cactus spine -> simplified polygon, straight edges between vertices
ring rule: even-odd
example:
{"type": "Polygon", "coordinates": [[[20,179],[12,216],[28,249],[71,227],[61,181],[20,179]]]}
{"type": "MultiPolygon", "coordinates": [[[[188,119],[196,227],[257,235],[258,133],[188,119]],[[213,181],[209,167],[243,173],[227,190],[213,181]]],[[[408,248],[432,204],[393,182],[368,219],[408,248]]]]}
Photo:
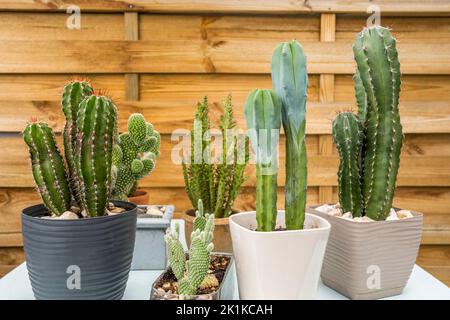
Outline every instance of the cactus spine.
{"type": "Polygon", "coordinates": [[[285,203],[286,225],[287,229],[294,230],[303,228],[305,214],[307,183],[307,159],[305,135],[306,119],[306,106],[308,79],[306,67],[306,57],[300,44],[296,41],[282,43],[278,45],[273,54],[272,61],[272,80],[275,93],[281,98],[282,106],[282,121],[286,139],[286,176],[285,203]]]}
{"type": "Polygon", "coordinates": [[[76,80],[71,82],[64,87],[61,101],[61,105],[66,121],[63,133],[64,152],[68,170],[69,182],[71,190],[77,204],[81,207],[80,191],[74,164],[74,154],[76,139],[77,139],[76,135],[77,131],[75,121],[76,121],[79,105],[84,98],[91,95],[93,93],[93,89],[88,81],[80,81],[76,80]]]}
{"type": "Polygon", "coordinates": [[[24,141],[28,145],[32,164],[32,172],[40,194],[43,201],[47,208],[57,215],[59,215],[70,209],[71,195],[67,179],[67,175],[62,157],[57,147],[52,129],[48,127],[45,123],[32,122],[25,127],[23,134],[24,141]]]}
{"type": "Polygon", "coordinates": [[[113,171],[115,174],[113,194],[113,199],[126,200],[135,190],[137,185],[137,181],[141,179],[152,172],[155,167],[156,159],[159,155],[160,139],[160,135],[153,127],[151,123],[146,122],[142,114],[135,113],[130,116],[128,120],[128,132],[123,133],[119,136],[119,140],[113,150],[113,171]]]}
{"type": "Polygon", "coordinates": [[[281,102],[272,90],[262,90],[256,89],[250,93],[245,104],[244,110],[249,138],[254,150],[256,154],[257,195],[256,204],[256,211],[257,227],[258,231],[272,231],[275,227],[277,212],[277,174],[278,168],[277,155],[277,151],[279,140],[279,132],[281,125],[281,102]]]}
{"type": "MultiPolygon", "coordinates": [[[[363,128],[364,136],[360,156],[362,163],[360,170],[362,174],[363,213],[374,220],[385,220],[392,206],[397,174],[398,173],[403,136],[398,106],[400,87],[400,64],[398,58],[395,41],[388,29],[378,26],[366,28],[358,35],[353,47],[354,54],[357,65],[357,70],[354,77],[355,85],[355,91],[359,112],[358,116],[363,128]]],[[[350,184],[350,177],[339,174],[340,200],[349,198],[349,189],[344,186],[350,184]]],[[[356,146],[359,136],[346,137],[351,140],[351,145],[356,146]]],[[[341,163],[345,161],[341,154],[341,163]]],[[[342,145],[342,141],[337,144],[342,145]]]]}
{"type": "Polygon", "coordinates": [[[117,113],[116,108],[112,101],[104,96],[97,96],[93,95],[86,98],[80,103],[76,121],[77,131],[77,139],[74,158],[74,162],[80,189],[79,195],[83,207],[89,216],[100,216],[104,215],[107,202],[110,198],[111,190],[111,178],[112,152],[115,136],[117,129],[117,113]]]}
{"type": "Polygon", "coordinates": [[[189,250],[189,259],[187,260],[181,243],[179,240],[179,225],[176,226],[176,230],[172,233],[168,232],[165,237],[168,248],[169,263],[175,276],[178,281],[178,294],[183,295],[195,295],[200,286],[205,279],[210,263],[210,256],[213,248],[214,214],[205,214],[206,220],[203,229],[199,228],[194,230],[191,235],[191,244],[189,250]]]}

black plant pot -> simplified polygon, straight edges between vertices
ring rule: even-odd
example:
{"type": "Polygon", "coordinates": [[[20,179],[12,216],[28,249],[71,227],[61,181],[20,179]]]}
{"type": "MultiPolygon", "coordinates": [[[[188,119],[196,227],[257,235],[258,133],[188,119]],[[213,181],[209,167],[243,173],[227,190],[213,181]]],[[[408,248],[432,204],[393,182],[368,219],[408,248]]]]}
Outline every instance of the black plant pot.
{"type": "Polygon", "coordinates": [[[36,299],[119,299],[123,296],[127,282],[133,255],[137,215],[136,206],[130,202],[114,201],[115,205],[126,209],[127,211],[116,215],[73,220],[59,220],[38,218],[47,214],[47,209],[41,204],[24,209],[22,215],[22,228],[24,247],[27,267],[32,288],[36,299]]]}

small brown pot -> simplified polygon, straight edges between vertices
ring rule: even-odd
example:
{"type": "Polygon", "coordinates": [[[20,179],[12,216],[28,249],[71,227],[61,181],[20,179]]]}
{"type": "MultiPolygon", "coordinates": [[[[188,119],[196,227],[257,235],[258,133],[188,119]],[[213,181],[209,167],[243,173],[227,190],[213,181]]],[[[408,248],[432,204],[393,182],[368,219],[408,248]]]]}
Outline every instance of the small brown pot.
{"type": "MultiPolygon", "coordinates": [[[[214,243],[214,251],[221,252],[229,253],[233,253],[231,237],[229,226],[229,217],[225,218],[215,218],[214,221],[215,223],[213,245],[214,243]]],[[[185,229],[186,241],[189,247],[190,245],[190,235],[193,230],[193,222],[195,218],[195,209],[190,209],[183,212],[182,217],[185,222],[185,229]]],[[[233,209],[232,214],[238,212],[233,209]]]]}
{"type": "Polygon", "coordinates": [[[128,201],[133,203],[137,205],[148,205],[149,203],[149,195],[147,192],[147,191],[141,189],[137,189],[133,196],[129,197],[128,196],[128,201]]]}

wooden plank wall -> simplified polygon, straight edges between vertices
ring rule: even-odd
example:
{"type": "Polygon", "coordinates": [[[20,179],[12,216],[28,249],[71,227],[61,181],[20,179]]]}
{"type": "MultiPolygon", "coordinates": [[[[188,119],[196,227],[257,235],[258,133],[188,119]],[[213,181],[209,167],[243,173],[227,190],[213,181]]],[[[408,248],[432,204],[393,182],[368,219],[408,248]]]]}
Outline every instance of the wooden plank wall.
{"type": "MultiPolygon", "coordinates": [[[[162,155],[153,174],[140,183],[150,192],[152,203],[174,203],[178,212],[190,206],[184,191],[180,166],[171,161],[172,148],[179,142],[170,140],[172,131],[178,128],[190,128],[196,102],[207,94],[212,104],[212,115],[216,122],[221,110],[220,100],[231,91],[233,95],[238,126],[244,128],[242,107],[249,90],[258,87],[271,87],[270,72],[270,58],[276,43],[295,38],[302,42],[308,57],[309,81],[307,139],[309,162],[308,204],[337,201],[336,174],[338,158],[330,136],[332,119],[336,111],[355,107],[352,78],[354,68],[351,45],[357,32],[365,25],[368,4],[378,4],[382,11],[381,23],[392,28],[397,39],[403,75],[400,105],[406,139],[402,155],[395,205],[425,212],[425,224],[419,264],[450,285],[450,1],[309,1],[302,4],[286,0],[199,1],[164,0],[156,1],[4,1],[0,2],[0,155],[0,276],[23,261],[20,219],[21,208],[40,201],[34,190],[26,148],[19,132],[32,115],[47,122],[60,133],[63,123],[59,102],[60,91],[66,81],[77,75],[91,78],[95,87],[106,89],[119,106],[121,130],[125,128],[127,116],[133,112],[142,112],[162,134],[162,155]],[[70,4],[80,5],[82,11],[80,31],[67,29],[65,8],[70,4]]],[[[247,172],[250,177],[234,206],[239,209],[253,209],[255,205],[254,167],[249,166],[247,172]]],[[[280,175],[279,206],[283,204],[283,168],[280,175]]]]}

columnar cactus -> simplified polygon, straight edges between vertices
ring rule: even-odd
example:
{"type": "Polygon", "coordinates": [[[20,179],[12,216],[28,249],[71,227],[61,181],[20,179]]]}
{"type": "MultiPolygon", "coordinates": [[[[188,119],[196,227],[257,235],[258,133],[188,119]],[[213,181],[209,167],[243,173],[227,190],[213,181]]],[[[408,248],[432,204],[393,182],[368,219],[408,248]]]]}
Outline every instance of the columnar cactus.
{"type": "Polygon", "coordinates": [[[52,129],[45,123],[31,122],[25,128],[23,134],[24,141],[28,145],[32,164],[32,172],[41,197],[46,207],[56,215],[60,215],[64,212],[70,209],[71,201],[71,195],[67,179],[67,175],[62,157],[57,147],[52,129]]]}
{"type": "Polygon", "coordinates": [[[80,199],[83,207],[89,216],[100,216],[104,215],[106,205],[111,195],[111,179],[112,151],[117,130],[117,111],[115,106],[112,101],[104,96],[99,96],[93,95],[86,98],[80,103],[76,121],[77,131],[77,138],[74,157],[74,163],[80,190],[80,199]]]}
{"type": "Polygon", "coordinates": [[[151,173],[155,166],[156,159],[159,155],[160,139],[160,135],[153,127],[151,123],[146,122],[142,114],[135,113],[130,116],[128,120],[128,132],[123,133],[119,136],[119,140],[113,151],[113,171],[115,175],[115,180],[113,192],[113,199],[126,200],[136,188],[137,181],[151,173]]]}
{"type": "Polygon", "coordinates": [[[80,103],[84,98],[93,94],[93,89],[89,82],[84,80],[73,80],[64,87],[61,101],[61,105],[66,121],[63,134],[64,152],[68,170],[70,188],[73,195],[78,206],[81,206],[80,192],[74,165],[74,156],[75,144],[77,139],[76,134],[77,130],[75,124],[80,103]]]}
{"type": "MultiPolygon", "coordinates": [[[[365,29],[358,35],[353,47],[354,54],[357,65],[357,71],[354,78],[360,120],[365,134],[361,151],[362,167],[362,189],[364,214],[375,220],[385,220],[391,209],[400,159],[403,136],[398,106],[400,87],[400,64],[398,58],[395,41],[388,29],[378,26],[374,26],[365,29]]],[[[348,190],[344,187],[344,183],[348,185],[350,177],[343,175],[339,177],[341,192],[340,202],[349,197],[348,190]]],[[[345,139],[351,139],[351,145],[357,145],[356,140],[360,139],[359,134],[345,139]]],[[[342,156],[340,162],[345,162],[342,156]]]]}
{"type": "Polygon", "coordinates": [[[306,67],[306,57],[300,44],[296,41],[282,43],[278,45],[273,54],[272,61],[272,79],[274,91],[281,100],[282,104],[282,121],[286,139],[286,163],[285,204],[286,226],[289,230],[302,229],[304,224],[305,214],[307,183],[307,159],[305,133],[306,121],[306,106],[308,79],[306,67]]]}
{"type": "Polygon", "coordinates": [[[204,280],[209,268],[210,261],[210,257],[213,247],[214,215],[210,214],[206,214],[206,222],[203,229],[199,228],[194,230],[191,235],[191,243],[189,251],[189,259],[187,260],[181,243],[179,240],[179,227],[177,224],[175,232],[166,234],[165,238],[168,248],[169,263],[175,276],[178,281],[178,294],[183,295],[195,295],[198,289],[204,280]]]}
{"type": "Polygon", "coordinates": [[[277,95],[271,90],[262,90],[256,89],[250,93],[245,104],[244,110],[249,138],[256,155],[256,173],[257,177],[256,204],[256,211],[257,227],[258,231],[271,231],[275,228],[277,213],[277,173],[278,169],[277,152],[279,140],[279,133],[281,125],[281,102],[277,95]]]}

